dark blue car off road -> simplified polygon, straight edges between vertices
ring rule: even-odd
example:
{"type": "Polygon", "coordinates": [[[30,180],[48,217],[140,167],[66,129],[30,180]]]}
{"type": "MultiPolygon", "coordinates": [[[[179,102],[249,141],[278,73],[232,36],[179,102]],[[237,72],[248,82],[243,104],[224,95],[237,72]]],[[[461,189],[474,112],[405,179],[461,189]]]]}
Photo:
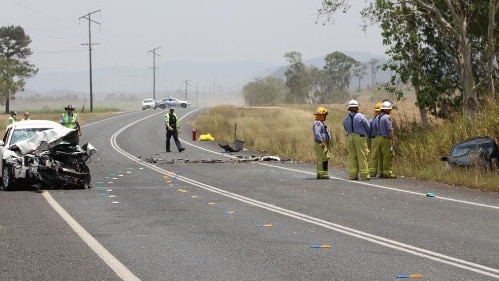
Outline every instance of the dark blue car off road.
{"type": "Polygon", "coordinates": [[[454,145],[448,155],[441,156],[441,160],[446,162],[446,168],[449,169],[452,167],[481,167],[496,170],[499,166],[499,150],[498,145],[491,137],[484,136],[475,137],[469,138],[454,145]]]}

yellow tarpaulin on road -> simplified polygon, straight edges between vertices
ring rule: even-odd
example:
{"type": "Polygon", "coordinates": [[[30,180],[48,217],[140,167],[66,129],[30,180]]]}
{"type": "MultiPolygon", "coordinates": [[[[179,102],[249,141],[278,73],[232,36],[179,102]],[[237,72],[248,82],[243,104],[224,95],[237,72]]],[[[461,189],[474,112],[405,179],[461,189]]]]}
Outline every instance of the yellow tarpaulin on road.
{"type": "Polygon", "coordinates": [[[210,135],[212,134],[208,133],[207,134],[203,134],[199,136],[198,140],[201,141],[212,141],[216,140],[210,135]]]}

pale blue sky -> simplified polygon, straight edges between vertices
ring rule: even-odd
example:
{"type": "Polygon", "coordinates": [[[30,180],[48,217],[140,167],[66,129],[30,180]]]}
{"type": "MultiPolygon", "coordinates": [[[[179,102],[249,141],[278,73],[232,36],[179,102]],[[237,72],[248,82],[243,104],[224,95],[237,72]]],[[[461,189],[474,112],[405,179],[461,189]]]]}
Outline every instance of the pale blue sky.
{"type": "Polygon", "coordinates": [[[77,19],[91,12],[102,10],[92,15],[92,19],[102,24],[92,24],[92,41],[100,44],[93,47],[93,67],[112,66],[151,67],[152,55],[149,50],[159,47],[156,64],[177,60],[182,60],[200,63],[207,62],[230,62],[252,60],[285,64],[284,53],[291,51],[300,51],[305,61],[335,51],[359,51],[382,55],[386,47],[382,45],[379,29],[372,27],[365,33],[358,27],[362,22],[358,10],[365,5],[363,1],[353,0],[351,12],[336,17],[335,24],[327,26],[316,24],[316,13],[321,4],[321,0],[153,0],[132,1],[112,0],[87,0],[83,1],[65,0],[3,0],[0,12],[0,26],[21,25],[31,37],[33,54],[30,60],[39,67],[41,72],[87,70],[88,66],[88,47],[81,45],[88,42],[88,21],[77,19]]]}

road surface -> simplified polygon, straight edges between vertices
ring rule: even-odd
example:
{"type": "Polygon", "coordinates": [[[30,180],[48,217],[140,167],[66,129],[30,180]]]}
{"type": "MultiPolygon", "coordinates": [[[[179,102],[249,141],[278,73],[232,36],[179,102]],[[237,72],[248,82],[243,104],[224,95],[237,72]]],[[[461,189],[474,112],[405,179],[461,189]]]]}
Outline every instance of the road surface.
{"type": "Polygon", "coordinates": [[[490,193],[403,178],[350,182],[345,169],[332,169],[330,180],[315,180],[315,164],[284,162],[254,161],[243,162],[237,160],[263,154],[254,152],[226,153],[214,142],[191,141],[191,119],[199,112],[196,108],[179,109],[175,110],[181,119],[182,129],[181,140],[186,150],[179,154],[172,141],[172,153],[165,153],[164,110],[149,110],[125,113],[84,125],[81,143],[89,142],[99,150],[90,163],[93,187],[88,190],[51,190],[38,194],[27,186],[17,191],[0,193],[0,238],[1,262],[0,280],[397,280],[403,277],[421,277],[426,280],[499,280],[499,194],[490,193]],[[427,192],[435,193],[435,197],[426,197],[427,192]]]}

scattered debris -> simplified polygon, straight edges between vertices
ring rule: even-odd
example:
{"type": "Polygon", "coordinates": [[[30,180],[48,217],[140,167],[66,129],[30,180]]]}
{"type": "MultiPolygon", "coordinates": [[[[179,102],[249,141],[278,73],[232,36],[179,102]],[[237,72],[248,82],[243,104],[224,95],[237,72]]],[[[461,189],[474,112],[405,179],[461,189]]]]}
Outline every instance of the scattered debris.
{"type": "MultiPolygon", "coordinates": [[[[266,155],[262,156],[244,156],[238,155],[233,159],[202,159],[192,160],[180,158],[168,160],[159,158],[149,157],[142,160],[149,163],[168,164],[175,164],[176,159],[177,164],[188,163],[238,163],[266,161],[271,162],[295,162],[288,158],[284,158],[277,156],[266,155]]],[[[138,156],[139,160],[142,157],[138,156]]]]}
{"type": "Polygon", "coordinates": [[[224,144],[218,143],[220,147],[224,149],[227,152],[238,152],[242,150],[244,145],[244,141],[236,140],[232,145],[226,144],[224,144]]]}
{"type": "Polygon", "coordinates": [[[162,159],[150,157],[149,158],[145,158],[144,161],[150,163],[160,163],[160,162],[164,164],[174,164],[175,159],[169,160],[162,159]]]}
{"type": "Polygon", "coordinates": [[[326,249],[331,248],[331,246],[327,244],[313,244],[309,247],[313,249],[326,249]]]}

